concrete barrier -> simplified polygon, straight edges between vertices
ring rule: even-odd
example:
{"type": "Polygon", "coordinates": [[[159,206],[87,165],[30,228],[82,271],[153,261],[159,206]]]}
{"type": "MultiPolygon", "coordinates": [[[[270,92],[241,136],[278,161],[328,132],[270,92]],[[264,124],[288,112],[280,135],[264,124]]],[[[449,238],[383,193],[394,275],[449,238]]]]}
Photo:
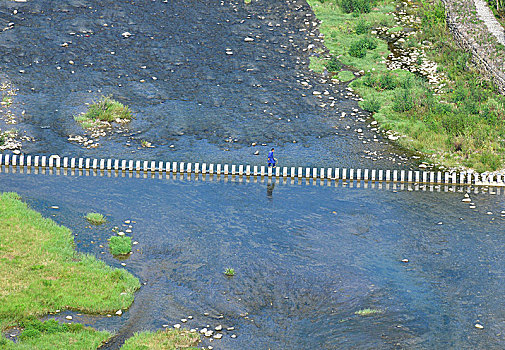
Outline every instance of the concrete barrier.
{"type": "Polygon", "coordinates": [[[361,186],[359,182],[384,182],[393,184],[436,185],[457,185],[490,186],[494,187],[505,186],[505,175],[498,173],[494,174],[470,172],[444,172],[379,169],[372,169],[297,167],[272,167],[244,164],[218,164],[133,160],[106,159],[63,157],[56,155],[49,156],[0,154],[0,167],[7,169],[21,169],[34,167],[36,169],[62,170],[102,172],[120,171],[138,174],[143,173],[146,177],[148,172],[161,174],[184,174],[195,177],[213,175],[239,177],[257,177],[271,179],[283,179],[283,181],[309,181],[313,183],[319,180],[329,184],[342,182],[347,183],[351,186],[361,186]]]}

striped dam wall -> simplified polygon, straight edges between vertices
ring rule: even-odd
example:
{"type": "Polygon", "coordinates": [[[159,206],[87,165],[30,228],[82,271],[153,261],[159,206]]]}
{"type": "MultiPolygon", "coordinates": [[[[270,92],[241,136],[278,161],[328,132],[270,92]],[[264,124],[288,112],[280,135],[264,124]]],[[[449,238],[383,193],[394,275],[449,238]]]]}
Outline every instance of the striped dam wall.
{"type": "Polygon", "coordinates": [[[270,168],[266,166],[225,164],[172,162],[137,160],[104,159],[88,158],[72,158],[55,155],[48,156],[0,154],[0,167],[10,168],[47,169],[53,170],[60,169],[105,171],[114,172],[176,174],[215,175],[285,179],[303,179],[351,182],[356,181],[439,185],[494,186],[504,187],[505,175],[470,172],[450,172],[411,170],[398,170],[337,168],[283,167],[270,168]]]}

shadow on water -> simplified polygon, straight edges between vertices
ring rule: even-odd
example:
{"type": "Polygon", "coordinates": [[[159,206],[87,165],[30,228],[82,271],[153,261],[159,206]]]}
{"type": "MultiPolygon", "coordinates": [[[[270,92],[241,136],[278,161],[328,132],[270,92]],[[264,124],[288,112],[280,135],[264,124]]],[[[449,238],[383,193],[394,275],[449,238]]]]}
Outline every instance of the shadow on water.
{"type": "Polygon", "coordinates": [[[403,152],[389,145],[367,128],[369,115],[360,109],[356,114],[357,102],[348,97],[345,84],[336,84],[308,71],[309,56],[326,55],[317,27],[318,23],[305,1],[258,1],[249,5],[225,1],[163,1],[31,0],[25,3],[8,1],[0,4],[0,23],[9,29],[0,34],[0,46],[4,53],[0,58],[1,77],[20,89],[11,107],[18,120],[16,128],[35,138],[37,142],[24,142],[23,152],[79,156],[122,157],[217,162],[242,160],[251,164],[263,163],[269,146],[275,145],[285,165],[325,166],[330,165],[351,166],[360,162],[366,167],[383,165],[388,167],[411,164],[393,154],[403,152]],[[84,111],[87,103],[109,94],[132,108],[137,116],[125,131],[93,139],[101,146],[89,149],[66,141],[69,135],[84,134],[72,117],[84,111]],[[376,153],[375,160],[362,158],[364,150],[376,153]],[[140,148],[142,139],[151,142],[156,148],[140,148]],[[252,155],[259,150],[262,157],[252,155]],[[255,41],[244,41],[246,37],[255,41]]]}
{"type": "Polygon", "coordinates": [[[269,196],[269,183],[221,182],[188,182],[183,180],[55,176],[2,173],[0,191],[17,191],[33,208],[74,230],[78,250],[94,254],[113,266],[122,267],[105,248],[113,226],[132,227],[132,239],[139,242],[125,266],[144,283],[131,308],[120,317],[104,317],[73,314],[75,321],[116,332],[120,335],[110,348],[117,348],[125,338],[138,331],[182,324],[183,329],[224,326],[223,339],[204,339],[203,344],[219,349],[360,348],[500,348],[504,347],[502,313],[505,249],[502,237],[504,219],[496,209],[504,207],[503,195],[470,194],[477,208],[473,210],[461,201],[463,193],[434,193],[319,186],[275,185],[275,195],[269,196]],[[83,216],[90,211],[103,212],[108,218],[107,226],[89,228],[83,216]],[[224,277],[223,270],[232,266],[237,273],[233,278],[224,277]],[[485,326],[484,332],[473,327],[478,322],[485,326]],[[371,309],[370,315],[360,315],[357,311],[371,309]],[[60,210],[50,209],[55,204],[60,210]]]}

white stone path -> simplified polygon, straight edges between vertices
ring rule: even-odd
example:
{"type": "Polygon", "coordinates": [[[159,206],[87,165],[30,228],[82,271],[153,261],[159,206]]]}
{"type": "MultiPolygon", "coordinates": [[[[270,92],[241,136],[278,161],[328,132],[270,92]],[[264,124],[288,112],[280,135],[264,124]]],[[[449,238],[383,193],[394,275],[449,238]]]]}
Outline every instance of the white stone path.
{"type": "Polygon", "coordinates": [[[504,29],[495,17],[492,11],[488,6],[485,0],[473,0],[479,17],[486,25],[489,31],[495,36],[499,43],[505,45],[505,31],[504,29]]]}

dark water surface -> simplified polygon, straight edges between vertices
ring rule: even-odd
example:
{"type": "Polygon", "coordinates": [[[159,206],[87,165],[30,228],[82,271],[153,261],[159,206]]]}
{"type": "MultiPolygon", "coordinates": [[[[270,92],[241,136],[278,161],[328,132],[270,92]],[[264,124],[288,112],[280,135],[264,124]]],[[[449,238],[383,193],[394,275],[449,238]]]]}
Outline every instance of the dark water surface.
{"type": "Polygon", "coordinates": [[[223,339],[204,343],[218,349],[399,348],[420,349],[445,348],[469,349],[504,348],[505,312],[503,308],[505,263],[504,222],[499,213],[505,205],[503,195],[470,194],[478,209],[472,210],[462,201],[463,193],[417,192],[319,186],[253,183],[151,179],[55,176],[0,173],[0,191],[17,191],[33,208],[74,230],[78,250],[92,253],[115,267],[121,264],[98,244],[106,245],[113,226],[121,226],[124,220],[134,220],[132,238],[140,243],[134,246],[134,254],[125,261],[126,268],[146,283],[137,294],[133,307],[120,318],[74,316],[77,321],[120,332],[124,337],[143,329],[158,329],[165,325],[172,326],[190,315],[194,317],[183,328],[198,328],[221,325],[236,329],[224,332],[223,339]],[[102,227],[89,228],[83,216],[92,210],[107,214],[108,223],[102,227]],[[362,316],[354,313],[365,308],[377,309],[381,312],[370,316],[362,316]],[[235,269],[236,277],[226,278],[222,273],[227,266],[235,269]],[[475,322],[484,325],[484,329],[475,329],[475,322]],[[50,209],[55,204],[60,210],[50,209]]]}
{"type": "Polygon", "coordinates": [[[369,131],[369,114],[361,110],[353,117],[357,102],[347,98],[346,84],[321,83],[322,76],[308,72],[309,55],[320,56],[325,49],[317,31],[317,21],[305,1],[255,1],[247,6],[243,2],[187,0],[183,1],[67,0],[31,0],[25,3],[6,1],[0,2],[0,24],[10,29],[0,33],[0,78],[19,89],[11,109],[18,120],[16,128],[38,141],[22,143],[24,153],[109,157],[144,158],[184,161],[221,162],[225,161],[262,164],[270,147],[277,147],[278,157],[283,165],[324,166],[370,166],[396,167],[406,162],[391,154],[405,153],[384,142],[381,136],[374,142],[374,133],[369,131]],[[86,110],[86,105],[102,95],[110,95],[131,107],[136,116],[124,133],[109,132],[106,137],[94,138],[99,148],[87,149],[76,143],[67,142],[68,136],[84,133],[72,117],[86,110]],[[143,139],[151,142],[156,148],[139,148],[143,139]],[[364,150],[377,153],[370,159],[362,158],[364,150]],[[128,39],[122,36],[125,31],[132,34],[128,39]],[[254,42],[244,42],[245,37],[253,38],[254,42]],[[261,157],[252,155],[258,149],[261,157]],[[314,91],[322,92],[319,96],[312,95],[314,91]],[[356,133],[360,127],[365,133],[356,133]]]}

